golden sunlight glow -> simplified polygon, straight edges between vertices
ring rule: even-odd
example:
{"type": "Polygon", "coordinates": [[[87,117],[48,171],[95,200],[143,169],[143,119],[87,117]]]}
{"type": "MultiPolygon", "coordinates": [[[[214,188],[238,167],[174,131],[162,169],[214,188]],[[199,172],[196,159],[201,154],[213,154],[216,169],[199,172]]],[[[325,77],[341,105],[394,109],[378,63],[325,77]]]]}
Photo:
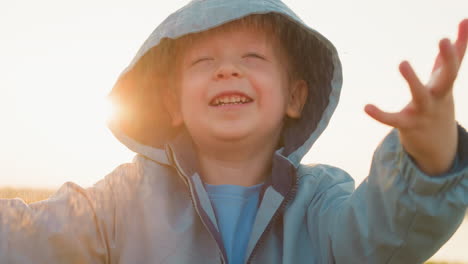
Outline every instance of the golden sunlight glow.
{"type": "Polygon", "coordinates": [[[105,123],[108,123],[114,120],[118,111],[118,106],[108,97],[107,96],[105,100],[104,100],[102,112],[103,112],[103,116],[105,123]]]}
{"type": "MultiPolygon", "coordinates": [[[[189,1],[188,0],[162,1],[58,1],[44,0],[40,1],[0,1],[0,132],[0,186],[56,188],[68,181],[87,187],[100,180],[120,164],[131,161],[134,154],[114,138],[106,125],[120,110],[106,97],[116,80],[148,35],[165,17],[189,1]]],[[[302,163],[326,163],[342,168],[351,174],[358,185],[367,176],[373,152],[389,129],[366,116],[363,111],[364,104],[374,103],[389,111],[399,109],[407,103],[410,95],[406,84],[398,72],[397,65],[403,60],[408,59],[423,79],[428,76],[437,50],[437,43],[441,37],[455,38],[458,22],[468,16],[468,1],[405,0],[383,1],[362,0],[350,1],[337,1],[283,0],[307,23],[322,33],[333,42],[343,63],[344,83],[339,105],[327,129],[304,158],[302,163]]],[[[468,59],[467,54],[454,89],[457,117],[460,124],[468,127],[468,59]]],[[[440,257],[446,260],[468,261],[466,250],[467,231],[463,231],[459,244],[464,246],[440,257]]]]}
{"type": "MultiPolygon", "coordinates": [[[[10,172],[0,176],[0,185],[57,186],[68,180],[88,185],[100,179],[123,159],[134,155],[116,141],[105,126],[113,118],[117,110],[106,97],[118,77],[149,33],[169,14],[189,0],[179,0],[143,9],[138,5],[84,0],[71,7],[46,1],[24,8],[19,5],[5,3],[7,12],[0,16],[0,70],[4,73],[0,79],[0,116],[2,123],[0,142],[0,170],[10,172]],[[57,158],[80,162],[93,161],[92,165],[68,171],[67,163],[52,162],[57,158]],[[102,10],[110,10],[106,15],[106,22],[102,22],[102,10]],[[49,12],[49,5],[54,5],[59,12],[49,12]],[[43,165],[51,162],[57,165],[53,168],[43,165]],[[19,165],[20,159],[29,166],[19,165]]],[[[420,0],[410,1],[396,0],[383,4],[365,0],[350,2],[327,1],[313,4],[309,1],[284,0],[309,24],[313,25],[335,44],[342,59],[345,81],[339,106],[327,129],[303,161],[331,163],[350,172],[358,184],[366,176],[373,150],[389,129],[372,120],[363,113],[362,108],[366,103],[375,103],[387,110],[395,110],[404,105],[409,97],[408,88],[396,69],[402,59],[408,59],[423,78],[428,75],[436,52],[437,42],[442,36],[454,37],[457,23],[467,15],[468,1],[449,2],[420,0]],[[420,6],[425,6],[425,12],[418,12],[420,6]],[[343,130],[353,137],[344,136],[343,130]],[[413,19],[416,12],[419,19],[413,19]]],[[[466,60],[454,90],[458,117],[460,124],[468,124],[467,105],[462,100],[468,98],[466,60]]]]}

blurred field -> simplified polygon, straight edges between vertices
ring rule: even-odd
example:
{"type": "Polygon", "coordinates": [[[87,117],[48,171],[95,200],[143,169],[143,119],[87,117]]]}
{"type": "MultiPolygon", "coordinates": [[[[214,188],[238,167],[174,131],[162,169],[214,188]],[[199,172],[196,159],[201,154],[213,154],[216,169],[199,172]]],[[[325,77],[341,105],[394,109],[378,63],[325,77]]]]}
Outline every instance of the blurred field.
{"type": "MultiPolygon", "coordinates": [[[[19,198],[23,199],[26,203],[30,203],[46,199],[52,195],[56,191],[51,189],[44,189],[22,188],[15,188],[5,187],[0,189],[0,198],[19,198]]],[[[429,261],[424,264],[468,264],[461,262],[447,262],[433,261],[429,261]]]]}
{"type": "Polygon", "coordinates": [[[52,195],[55,191],[55,190],[47,189],[43,189],[21,188],[17,188],[3,187],[5,188],[0,188],[0,198],[19,198],[23,199],[26,203],[30,203],[46,199],[52,195]]]}

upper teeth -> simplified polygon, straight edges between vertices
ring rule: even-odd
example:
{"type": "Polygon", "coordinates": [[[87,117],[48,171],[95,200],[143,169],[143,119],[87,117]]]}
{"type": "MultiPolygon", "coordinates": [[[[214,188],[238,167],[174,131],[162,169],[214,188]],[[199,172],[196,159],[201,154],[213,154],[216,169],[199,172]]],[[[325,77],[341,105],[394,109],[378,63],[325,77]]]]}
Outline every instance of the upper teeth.
{"type": "Polygon", "coordinates": [[[230,104],[238,104],[248,102],[250,101],[247,97],[239,95],[234,95],[232,96],[222,96],[217,98],[213,101],[213,105],[230,104]]]}

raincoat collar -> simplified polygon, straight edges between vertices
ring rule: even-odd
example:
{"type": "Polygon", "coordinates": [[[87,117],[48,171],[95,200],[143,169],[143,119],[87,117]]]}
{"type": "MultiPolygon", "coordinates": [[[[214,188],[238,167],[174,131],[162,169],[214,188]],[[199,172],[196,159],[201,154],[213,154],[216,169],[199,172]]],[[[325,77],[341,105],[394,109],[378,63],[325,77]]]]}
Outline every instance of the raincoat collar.
{"type": "MultiPolygon", "coordinates": [[[[200,174],[198,163],[198,158],[196,153],[194,144],[188,132],[184,131],[168,143],[166,147],[168,156],[168,160],[172,160],[172,163],[176,165],[183,175],[190,178],[200,174]]],[[[269,177],[265,179],[264,189],[271,186],[284,197],[287,193],[291,188],[295,181],[294,177],[296,176],[293,164],[285,157],[281,154],[282,149],[275,151],[272,160],[272,168],[269,177]]]]}

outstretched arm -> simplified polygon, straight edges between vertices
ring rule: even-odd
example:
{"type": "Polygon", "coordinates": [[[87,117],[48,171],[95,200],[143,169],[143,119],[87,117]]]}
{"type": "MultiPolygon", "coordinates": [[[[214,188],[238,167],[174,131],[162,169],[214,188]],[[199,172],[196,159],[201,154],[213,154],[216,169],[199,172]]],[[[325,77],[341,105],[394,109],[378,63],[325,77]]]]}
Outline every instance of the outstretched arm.
{"type": "Polygon", "coordinates": [[[310,234],[320,233],[322,238],[316,244],[325,243],[322,248],[329,247],[330,253],[325,255],[323,262],[344,263],[422,263],[438,250],[452,235],[464,219],[468,201],[468,133],[455,122],[452,88],[466,48],[468,39],[468,19],[461,22],[457,41],[453,45],[447,40],[440,41],[440,51],[434,67],[431,80],[424,86],[406,61],[400,65],[400,71],[409,84],[412,95],[412,101],[398,113],[387,113],[370,104],[365,109],[370,116],[383,123],[395,127],[376,150],[368,178],[355,190],[353,181],[347,174],[334,168],[320,167],[319,172],[310,171],[311,176],[308,186],[323,186],[317,197],[310,205],[308,212],[310,234]],[[455,156],[458,160],[458,166],[452,166],[455,156]],[[444,177],[431,177],[443,173],[444,177]]]}
{"type": "Polygon", "coordinates": [[[424,85],[419,79],[408,62],[402,62],[399,68],[401,73],[408,83],[413,99],[400,112],[392,113],[385,112],[373,105],[367,105],[364,110],[373,118],[380,122],[398,129],[400,140],[405,150],[414,160],[421,170],[430,175],[438,175],[448,171],[452,164],[456,154],[458,138],[454,110],[453,86],[466,50],[468,39],[468,19],[464,19],[459,25],[458,38],[454,44],[448,39],[442,39],[439,44],[439,52],[434,65],[430,81],[424,85]]]}
{"type": "MultiPolygon", "coordinates": [[[[49,199],[27,205],[21,199],[0,199],[0,263],[109,263],[110,255],[109,245],[114,230],[115,206],[114,194],[115,182],[119,182],[123,176],[132,173],[133,167],[129,165],[122,165],[92,187],[85,189],[73,183],[66,183],[49,199]]],[[[119,189],[121,196],[124,192],[119,189]]],[[[120,183],[120,187],[127,186],[120,183]]]]}

